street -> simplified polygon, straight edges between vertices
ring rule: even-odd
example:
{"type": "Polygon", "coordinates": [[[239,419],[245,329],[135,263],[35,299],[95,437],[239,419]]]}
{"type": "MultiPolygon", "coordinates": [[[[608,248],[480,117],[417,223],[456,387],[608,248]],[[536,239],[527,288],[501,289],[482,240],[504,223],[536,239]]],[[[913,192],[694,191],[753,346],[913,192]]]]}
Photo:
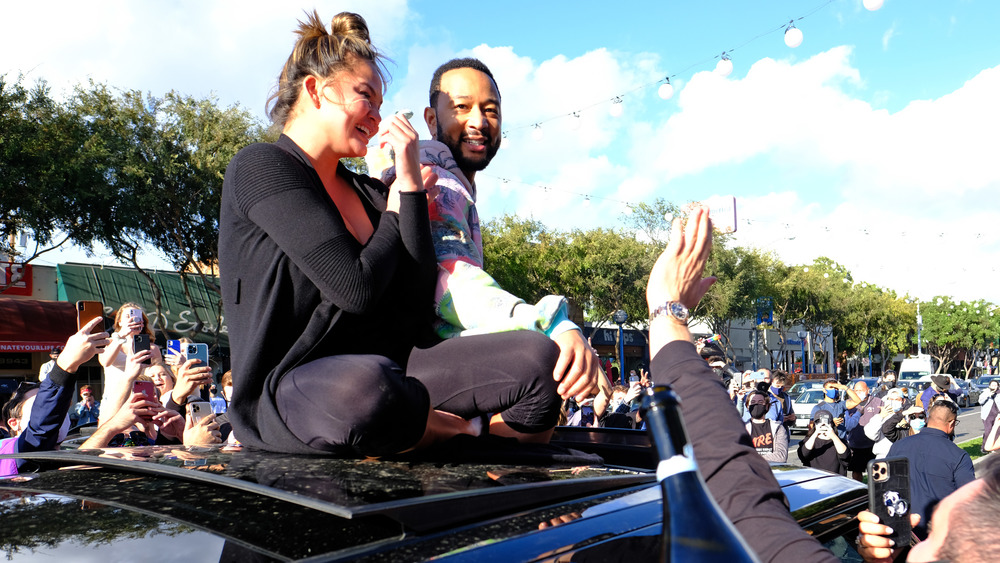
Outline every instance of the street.
{"type": "MultiPolygon", "coordinates": [[[[976,406],[974,407],[960,409],[959,418],[959,423],[956,428],[955,443],[959,444],[982,436],[983,426],[980,414],[980,407],[976,406]]],[[[788,453],[788,463],[794,465],[801,465],[797,452],[799,442],[805,437],[805,433],[793,433],[791,436],[788,453]]]]}

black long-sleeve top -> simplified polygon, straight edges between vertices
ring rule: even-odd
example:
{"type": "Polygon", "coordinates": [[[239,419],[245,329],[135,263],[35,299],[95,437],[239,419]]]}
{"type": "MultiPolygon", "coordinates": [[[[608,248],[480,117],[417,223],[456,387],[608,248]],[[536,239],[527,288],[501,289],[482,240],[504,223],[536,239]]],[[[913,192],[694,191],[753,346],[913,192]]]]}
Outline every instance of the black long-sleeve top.
{"type": "Polygon", "coordinates": [[[245,444],[282,452],[312,452],[284,426],[273,400],[280,378],[293,367],[323,357],[341,354],[375,354],[385,356],[404,366],[411,349],[430,335],[436,262],[430,235],[426,192],[401,193],[400,213],[385,212],[388,189],[379,181],[350,172],[340,163],[336,172],[358,195],[375,230],[368,242],[361,245],[349,231],[308,157],[287,135],[272,144],[255,144],[242,149],[229,164],[223,185],[219,245],[221,286],[231,350],[234,396],[228,412],[237,436],[245,444]]]}
{"type": "Polygon", "coordinates": [[[652,359],[651,368],[653,381],[658,384],[670,384],[681,399],[681,408],[699,469],[713,497],[763,562],[838,562],[837,558],[803,530],[791,516],[787,501],[768,464],[756,451],[720,380],[690,342],[676,341],[668,344],[652,359]]]}

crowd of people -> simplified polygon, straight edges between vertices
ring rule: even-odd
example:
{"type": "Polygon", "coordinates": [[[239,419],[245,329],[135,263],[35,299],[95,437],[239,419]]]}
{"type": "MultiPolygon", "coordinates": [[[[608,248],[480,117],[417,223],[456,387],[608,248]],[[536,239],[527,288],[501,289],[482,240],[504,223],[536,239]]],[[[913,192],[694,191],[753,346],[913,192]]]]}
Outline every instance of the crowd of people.
{"type": "MultiPolygon", "coordinates": [[[[762,561],[834,561],[833,556],[796,524],[767,462],[786,462],[795,415],[786,390],[789,374],[763,369],[737,374],[727,368],[719,346],[702,342],[700,353],[687,327],[687,317],[715,280],[701,277],[711,249],[711,221],[702,207],[673,222],[670,242],[653,267],[648,284],[651,370],[630,374],[627,386],[604,374],[595,351],[568,317],[564,298],[549,295],[532,305],[506,292],[483,269],[483,250],[476,205],[476,173],[486,168],[501,145],[501,91],[490,69],[476,59],[455,59],[440,66],[432,76],[424,118],[432,137],[422,142],[405,115],[380,116],[387,76],[382,55],[370,42],[367,24],[358,14],[340,13],[327,28],[314,11],[299,25],[296,44],[282,71],[268,110],[281,138],[243,148],[231,161],[224,180],[220,219],[220,276],[234,368],[216,383],[210,367],[180,355],[134,346],[138,335],[154,336],[144,310],[132,302],[118,307],[108,331],[96,331],[97,319],[80,328],[52,358],[38,384],[23,385],[2,409],[11,437],[0,443],[2,454],[57,449],[71,423],[97,425],[80,448],[159,444],[212,444],[236,437],[244,444],[271,451],[382,456],[420,449],[461,434],[492,434],[527,442],[547,442],[557,423],[642,429],[637,400],[646,386],[669,383],[681,397],[696,459],[715,499],[762,561]],[[349,171],[340,160],[365,156],[375,135],[392,149],[392,164],[377,179],[349,171]],[[76,390],[76,370],[95,355],[104,369],[103,395],[98,402],[89,386],[76,390]],[[196,420],[189,405],[206,401],[213,414],[196,420]]],[[[938,502],[933,531],[912,553],[940,554],[960,543],[947,522],[997,494],[997,476],[974,482],[968,457],[950,441],[958,412],[943,380],[911,406],[888,372],[875,390],[828,380],[797,451],[802,464],[860,478],[868,461],[882,454],[910,458],[915,512],[925,520],[938,502]]],[[[859,548],[868,561],[899,557],[884,540],[886,530],[863,512],[859,548]]],[[[990,447],[996,447],[1000,399],[996,386],[982,403],[990,447]]],[[[2,459],[0,475],[17,474],[17,460],[2,459]]]]}

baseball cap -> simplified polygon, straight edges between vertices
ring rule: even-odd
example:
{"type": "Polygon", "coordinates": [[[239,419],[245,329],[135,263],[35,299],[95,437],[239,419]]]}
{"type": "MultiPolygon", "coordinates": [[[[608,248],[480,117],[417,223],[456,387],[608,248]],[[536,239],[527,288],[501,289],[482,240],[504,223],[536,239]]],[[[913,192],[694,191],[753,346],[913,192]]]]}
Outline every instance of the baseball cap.
{"type": "Polygon", "coordinates": [[[832,425],[833,417],[831,412],[822,408],[821,410],[817,411],[813,417],[814,423],[818,425],[821,424],[825,424],[832,425]]]}

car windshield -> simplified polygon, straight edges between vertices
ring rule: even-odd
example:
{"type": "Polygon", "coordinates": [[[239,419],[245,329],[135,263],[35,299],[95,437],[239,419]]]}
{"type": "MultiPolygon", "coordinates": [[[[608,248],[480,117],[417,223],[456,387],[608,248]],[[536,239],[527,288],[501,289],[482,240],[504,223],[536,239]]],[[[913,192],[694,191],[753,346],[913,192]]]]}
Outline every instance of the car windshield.
{"type": "Polygon", "coordinates": [[[979,376],[975,381],[976,384],[982,386],[988,386],[990,382],[995,380],[1000,381],[1000,377],[996,376],[979,376]]]}
{"type": "Polygon", "coordinates": [[[808,404],[818,403],[822,401],[825,394],[822,389],[811,389],[802,393],[796,400],[797,403],[808,404]]]}
{"type": "Polygon", "coordinates": [[[899,373],[898,379],[902,381],[903,380],[914,380],[919,379],[923,377],[931,375],[930,371],[904,371],[899,373]]]}

